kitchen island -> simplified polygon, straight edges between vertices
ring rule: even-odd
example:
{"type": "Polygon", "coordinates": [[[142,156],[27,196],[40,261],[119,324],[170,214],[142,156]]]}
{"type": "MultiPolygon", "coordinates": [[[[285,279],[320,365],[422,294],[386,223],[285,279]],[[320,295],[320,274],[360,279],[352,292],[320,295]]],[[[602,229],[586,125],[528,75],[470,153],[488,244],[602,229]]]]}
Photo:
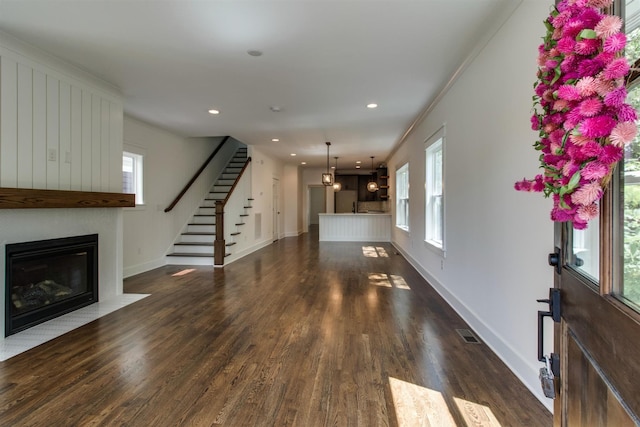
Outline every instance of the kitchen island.
{"type": "Polygon", "coordinates": [[[319,241],[347,241],[370,242],[389,242],[391,231],[391,213],[319,213],[319,241]]]}

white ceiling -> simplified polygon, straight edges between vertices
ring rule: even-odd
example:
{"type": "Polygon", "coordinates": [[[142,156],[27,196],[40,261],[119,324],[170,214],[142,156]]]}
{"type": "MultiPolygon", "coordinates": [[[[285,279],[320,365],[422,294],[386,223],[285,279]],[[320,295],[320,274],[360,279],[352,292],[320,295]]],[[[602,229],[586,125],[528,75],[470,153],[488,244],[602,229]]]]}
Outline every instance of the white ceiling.
{"type": "Polygon", "coordinates": [[[370,166],[370,155],[384,161],[412,123],[445,86],[464,61],[500,26],[519,0],[179,0],[0,0],[0,31],[41,48],[113,84],[123,92],[125,113],[185,136],[213,136],[230,135],[243,142],[259,146],[269,154],[290,163],[308,162],[309,166],[326,166],[326,141],[331,141],[331,165],[339,155],[339,169],[350,167],[357,159],[370,166]],[[264,55],[255,58],[246,52],[259,49],[264,55]],[[217,117],[206,112],[212,107],[222,111],[217,117]],[[371,101],[380,105],[376,110],[364,107],[371,101]],[[270,111],[271,106],[281,107],[281,112],[270,111]]]}

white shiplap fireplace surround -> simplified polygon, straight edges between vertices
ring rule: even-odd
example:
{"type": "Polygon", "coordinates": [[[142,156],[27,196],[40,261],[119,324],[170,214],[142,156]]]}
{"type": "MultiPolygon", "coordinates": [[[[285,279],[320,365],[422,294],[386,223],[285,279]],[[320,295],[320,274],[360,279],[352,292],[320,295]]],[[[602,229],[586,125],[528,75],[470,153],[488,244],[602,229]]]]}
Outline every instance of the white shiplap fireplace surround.
{"type": "MultiPolygon", "coordinates": [[[[123,110],[121,94],[112,86],[41,51],[0,33],[0,189],[9,188],[118,193],[122,191],[122,136],[123,110]]],[[[43,203],[44,208],[18,209],[0,209],[0,277],[5,281],[5,248],[6,244],[92,234],[99,234],[98,259],[99,300],[103,301],[122,294],[122,229],[123,213],[120,207],[49,208],[43,203]]],[[[3,290],[0,306],[5,310],[5,294],[3,290]]],[[[4,312],[1,319],[0,330],[4,331],[4,312]]]]}

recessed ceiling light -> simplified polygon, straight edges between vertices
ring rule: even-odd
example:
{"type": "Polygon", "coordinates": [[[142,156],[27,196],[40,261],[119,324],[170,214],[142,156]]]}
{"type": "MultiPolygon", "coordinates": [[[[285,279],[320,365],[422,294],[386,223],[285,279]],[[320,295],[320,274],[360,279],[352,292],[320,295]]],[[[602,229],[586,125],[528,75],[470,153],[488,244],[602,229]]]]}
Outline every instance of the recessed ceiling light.
{"type": "Polygon", "coordinates": [[[259,50],[249,50],[248,49],[247,54],[254,57],[258,57],[263,55],[263,52],[259,50]]]}
{"type": "Polygon", "coordinates": [[[300,163],[303,165],[306,165],[308,163],[304,161],[300,163]]]}
{"type": "Polygon", "coordinates": [[[281,140],[278,138],[272,138],[271,141],[274,142],[278,142],[281,140]]]}
{"type": "Polygon", "coordinates": [[[356,165],[356,169],[360,169],[361,168],[360,165],[356,165]]]}
{"type": "Polygon", "coordinates": [[[221,112],[219,110],[215,109],[209,109],[208,112],[213,115],[217,115],[221,112]]]}
{"type": "Polygon", "coordinates": [[[290,156],[294,157],[295,155],[296,157],[296,153],[291,153],[290,156]]]}
{"type": "Polygon", "coordinates": [[[357,163],[355,164],[361,164],[361,161],[359,160],[355,162],[357,163]]]}
{"type": "Polygon", "coordinates": [[[278,106],[270,106],[269,109],[273,112],[281,112],[282,110],[282,108],[278,106]]]}
{"type": "Polygon", "coordinates": [[[370,109],[374,109],[378,107],[378,104],[374,103],[370,103],[365,106],[370,109]]]}
{"type": "Polygon", "coordinates": [[[331,166],[331,169],[335,169],[335,166],[331,166]]]}

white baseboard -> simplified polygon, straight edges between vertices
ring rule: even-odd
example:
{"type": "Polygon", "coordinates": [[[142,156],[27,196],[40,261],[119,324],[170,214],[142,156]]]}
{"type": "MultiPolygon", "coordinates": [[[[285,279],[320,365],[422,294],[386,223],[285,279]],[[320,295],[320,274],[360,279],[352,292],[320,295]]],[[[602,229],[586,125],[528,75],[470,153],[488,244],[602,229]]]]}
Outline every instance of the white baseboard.
{"type": "Polygon", "coordinates": [[[224,263],[225,266],[229,264],[250,254],[251,253],[263,248],[273,243],[271,239],[267,239],[241,251],[237,253],[234,253],[225,258],[224,263]]]}
{"type": "Polygon", "coordinates": [[[553,413],[553,401],[544,396],[538,379],[539,367],[523,357],[506,341],[463,303],[408,253],[399,246],[392,242],[392,244],[419,273],[475,332],[491,349],[548,410],[553,413]]]}

